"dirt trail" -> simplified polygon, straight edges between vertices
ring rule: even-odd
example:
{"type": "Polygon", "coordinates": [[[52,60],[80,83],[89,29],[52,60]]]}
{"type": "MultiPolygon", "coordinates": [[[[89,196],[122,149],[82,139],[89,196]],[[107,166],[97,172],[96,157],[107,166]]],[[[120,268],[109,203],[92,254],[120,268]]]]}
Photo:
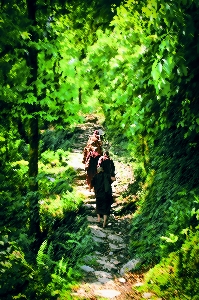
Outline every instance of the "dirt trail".
{"type": "MultiPolygon", "coordinates": [[[[132,289],[132,285],[142,285],[142,276],[127,272],[140,261],[130,259],[128,252],[127,246],[129,242],[131,223],[131,214],[121,217],[116,213],[123,207],[119,196],[127,187],[129,182],[133,181],[133,173],[130,167],[118,161],[114,161],[116,168],[117,175],[116,180],[113,184],[113,195],[115,199],[114,203],[112,207],[107,227],[103,230],[102,223],[97,223],[97,219],[95,211],[95,198],[93,192],[89,192],[85,180],[86,178],[83,164],[82,163],[82,153],[88,139],[95,129],[104,130],[97,122],[95,117],[90,116],[84,126],[82,126],[77,140],[73,145],[73,151],[70,155],[69,160],[70,164],[78,171],[78,176],[76,182],[79,191],[84,194],[86,199],[84,204],[87,212],[88,225],[91,231],[92,237],[96,245],[96,251],[85,258],[85,263],[81,268],[84,273],[84,277],[77,290],[71,294],[73,299],[88,299],[92,300],[99,299],[114,299],[118,300],[135,299],[141,299],[145,298],[136,291],[132,289]]],[[[150,297],[145,297],[149,299],[150,297]]]]}

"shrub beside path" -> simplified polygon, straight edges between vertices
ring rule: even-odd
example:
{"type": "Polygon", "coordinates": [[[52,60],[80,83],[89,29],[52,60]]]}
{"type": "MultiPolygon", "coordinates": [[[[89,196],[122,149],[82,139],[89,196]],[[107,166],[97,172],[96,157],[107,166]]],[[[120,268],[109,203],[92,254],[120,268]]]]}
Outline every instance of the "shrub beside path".
{"type": "Polygon", "coordinates": [[[119,161],[114,161],[117,173],[116,180],[113,184],[113,195],[115,200],[112,208],[107,227],[103,230],[102,223],[97,223],[97,217],[95,211],[95,199],[94,192],[89,192],[85,181],[86,177],[84,166],[82,163],[83,154],[83,150],[89,137],[95,129],[103,129],[98,123],[95,117],[90,116],[85,124],[77,129],[76,138],[74,139],[73,150],[69,157],[69,164],[77,170],[78,174],[76,181],[78,191],[84,195],[85,199],[84,204],[86,211],[88,223],[95,247],[95,251],[84,258],[84,264],[80,267],[84,275],[78,287],[71,294],[72,299],[88,299],[92,300],[103,299],[114,299],[118,300],[135,299],[150,299],[153,295],[150,293],[140,294],[132,287],[142,285],[142,275],[130,271],[139,263],[139,259],[130,259],[128,252],[128,247],[130,235],[131,223],[132,214],[120,216],[119,213],[123,206],[122,200],[120,198],[121,193],[124,192],[128,185],[133,179],[133,173],[131,167],[119,161]]]}

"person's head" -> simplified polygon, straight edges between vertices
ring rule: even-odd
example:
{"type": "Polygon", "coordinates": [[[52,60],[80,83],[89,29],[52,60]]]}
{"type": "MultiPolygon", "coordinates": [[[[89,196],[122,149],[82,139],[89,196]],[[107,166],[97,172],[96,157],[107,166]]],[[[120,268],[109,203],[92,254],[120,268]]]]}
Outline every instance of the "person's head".
{"type": "Polygon", "coordinates": [[[102,167],[98,167],[97,169],[97,173],[103,172],[104,171],[102,167]]]}
{"type": "Polygon", "coordinates": [[[94,135],[99,135],[99,131],[97,130],[95,130],[94,133],[94,135]]]}
{"type": "Polygon", "coordinates": [[[108,156],[109,156],[109,151],[104,151],[103,155],[108,156]]]}

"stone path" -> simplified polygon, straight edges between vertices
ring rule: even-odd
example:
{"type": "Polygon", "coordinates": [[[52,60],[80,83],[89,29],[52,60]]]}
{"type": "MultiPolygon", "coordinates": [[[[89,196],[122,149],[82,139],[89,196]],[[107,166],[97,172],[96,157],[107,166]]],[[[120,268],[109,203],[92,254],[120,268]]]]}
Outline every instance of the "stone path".
{"type": "Polygon", "coordinates": [[[73,153],[71,153],[69,160],[70,164],[78,171],[78,175],[76,183],[78,187],[78,191],[84,194],[85,198],[85,206],[87,213],[87,219],[96,248],[93,254],[87,255],[84,259],[84,264],[80,267],[84,275],[82,281],[77,289],[73,291],[71,295],[73,299],[88,299],[92,300],[99,299],[115,299],[119,300],[134,299],[150,299],[153,295],[141,295],[131,287],[135,285],[142,285],[142,275],[134,274],[128,271],[133,269],[140,260],[130,259],[127,248],[129,241],[132,215],[128,215],[121,217],[117,216],[117,211],[121,209],[122,205],[120,198],[120,193],[126,189],[128,185],[133,179],[133,174],[131,168],[117,161],[114,161],[116,168],[117,175],[116,180],[113,184],[113,195],[115,200],[112,208],[107,227],[103,230],[102,223],[97,223],[97,218],[95,212],[95,198],[93,192],[89,192],[85,180],[85,175],[84,166],[81,161],[83,149],[87,141],[89,135],[96,129],[104,130],[102,129],[95,118],[90,118],[84,126],[81,126],[81,131],[78,137],[78,142],[73,145],[73,153]]]}

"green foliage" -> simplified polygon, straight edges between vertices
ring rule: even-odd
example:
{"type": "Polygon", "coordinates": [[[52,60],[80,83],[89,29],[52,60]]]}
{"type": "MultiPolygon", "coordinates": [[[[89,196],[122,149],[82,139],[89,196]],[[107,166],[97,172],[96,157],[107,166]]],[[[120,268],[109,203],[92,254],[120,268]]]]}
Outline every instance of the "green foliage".
{"type": "Polygon", "coordinates": [[[13,233],[15,229],[16,231],[17,229],[17,234],[19,229],[23,227],[25,223],[27,227],[28,216],[27,203],[27,201],[25,197],[22,198],[21,196],[7,192],[0,192],[1,201],[0,204],[1,211],[0,212],[0,227],[4,226],[6,224],[7,228],[12,230],[13,233]]]}
{"type": "Polygon", "coordinates": [[[185,236],[181,234],[188,232],[188,228],[194,228],[198,223],[199,218],[198,217],[199,202],[194,201],[195,197],[194,192],[188,195],[183,192],[179,192],[178,195],[179,198],[176,197],[175,202],[171,203],[166,214],[165,219],[170,220],[168,219],[176,220],[170,223],[166,232],[166,236],[161,237],[162,240],[165,241],[160,244],[161,250],[161,256],[166,256],[172,251],[178,250],[184,241],[185,236]],[[165,237],[168,235],[170,237],[165,237]],[[182,195],[184,196],[182,199],[182,195]]]}
{"type": "Polygon", "coordinates": [[[71,293],[71,288],[72,284],[74,284],[80,276],[80,272],[79,274],[77,270],[74,270],[68,266],[67,262],[64,262],[62,258],[58,263],[53,274],[51,275],[52,279],[50,283],[48,284],[47,288],[50,292],[51,297],[57,299],[58,295],[60,299],[67,299],[72,300],[71,293]]]}
{"type": "Polygon", "coordinates": [[[64,217],[65,213],[76,211],[78,207],[81,203],[82,201],[80,197],[78,199],[78,197],[75,193],[71,192],[67,192],[60,195],[62,196],[56,195],[58,196],[52,196],[46,199],[42,200],[40,200],[40,206],[41,222],[41,226],[47,227],[43,225],[46,223],[49,231],[51,227],[56,220],[56,218],[61,219],[64,217]]]}
{"type": "Polygon", "coordinates": [[[104,33],[99,32],[98,42],[89,48],[89,64],[99,69],[94,79],[100,87],[99,96],[105,113],[107,126],[112,132],[115,128],[130,139],[135,139],[135,143],[130,143],[129,147],[139,155],[139,159],[147,154],[137,152],[142,144],[140,137],[145,138],[152,144],[157,133],[165,128],[172,128],[176,126],[182,129],[185,137],[199,133],[198,132],[196,105],[197,92],[195,88],[197,80],[197,61],[198,57],[192,46],[197,46],[195,35],[197,31],[197,1],[190,2],[186,5],[178,3],[168,3],[164,1],[142,2],[138,5],[136,1],[128,1],[120,7],[112,23],[113,31],[104,33]],[[186,70],[193,69],[193,76],[186,70]],[[172,13],[168,15],[168,8],[172,13]]]}
{"type": "Polygon", "coordinates": [[[37,266],[37,270],[41,277],[44,283],[45,284],[49,282],[50,281],[51,273],[53,272],[54,266],[56,263],[56,262],[52,260],[53,251],[53,247],[51,242],[47,249],[47,241],[45,240],[40,247],[36,258],[37,266]]]}
{"type": "MultiPolygon", "coordinates": [[[[73,168],[69,167],[67,163],[69,153],[59,148],[57,151],[47,151],[42,154],[39,164],[39,174],[37,178],[39,185],[39,192],[32,193],[32,195],[37,194],[39,200],[40,214],[40,223],[42,236],[40,241],[36,241],[29,236],[29,213],[28,172],[28,162],[23,160],[15,161],[2,167],[2,181],[1,186],[3,190],[0,194],[1,201],[0,222],[1,239],[3,248],[1,252],[2,272],[0,282],[1,290],[0,295],[1,299],[38,299],[53,299],[59,297],[70,299],[70,289],[80,275],[77,269],[78,262],[81,261],[83,256],[93,250],[92,240],[86,224],[86,219],[82,215],[83,211],[80,213],[82,198],[74,192],[72,192],[72,185],[76,173],[73,168]],[[41,242],[38,253],[35,258],[34,247],[35,242],[41,242]],[[5,278],[7,278],[6,284],[4,284],[5,278]],[[42,243],[42,238],[46,241],[42,243]]],[[[21,151],[11,159],[21,158],[21,151]]]]}
{"type": "MultiPolygon", "coordinates": [[[[81,246],[81,238],[75,235],[78,231],[78,225],[72,230],[69,224],[81,224],[76,215],[79,202],[74,192],[70,193],[74,173],[67,166],[67,156],[64,150],[69,150],[71,144],[65,131],[46,130],[41,135],[39,175],[37,173],[38,130],[51,124],[51,128],[68,127],[73,132],[73,125],[83,120],[82,111],[92,111],[89,103],[94,103],[95,109],[98,98],[106,118],[105,127],[115,139],[117,148],[125,147],[124,151],[119,150],[118,154],[124,155],[126,148],[135,168],[135,183],[129,188],[129,193],[134,193],[138,198],[137,209],[132,222],[130,254],[142,258],[146,267],[153,265],[158,262],[162,263],[167,273],[162,285],[157,278],[157,291],[175,299],[179,295],[172,289],[175,281],[179,284],[180,297],[184,297],[180,285],[186,283],[185,294],[194,299],[196,290],[191,294],[191,280],[198,285],[197,275],[194,270],[195,280],[188,276],[182,279],[181,270],[189,269],[188,255],[191,255],[190,266],[198,262],[192,258],[198,251],[196,246],[197,233],[192,235],[190,230],[198,227],[198,144],[199,122],[198,99],[198,0],[168,1],[164,0],[140,1],[128,0],[116,9],[110,6],[113,1],[73,2],[54,1],[30,6],[32,1],[2,1],[0,34],[1,38],[0,75],[0,108],[1,120],[0,151],[2,159],[2,190],[1,217],[5,216],[7,226],[14,238],[13,224],[26,230],[29,205],[35,209],[40,206],[42,232],[49,247],[49,253],[44,242],[38,255],[38,269],[33,276],[36,283],[27,288],[16,278],[15,282],[22,286],[17,297],[33,299],[49,299],[49,297],[68,297],[68,283],[61,277],[72,278],[68,260],[63,255],[74,251],[77,261],[81,246]],[[29,175],[35,177],[34,185],[30,187],[32,195],[38,195],[39,205],[28,202],[27,158],[30,149],[29,175]],[[177,261],[173,263],[174,275],[169,279],[167,268],[173,256],[177,261]],[[58,230],[55,245],[50,238],[51,234],[58,229],[58,224],[67,225],[58,230]],[[62,234],[67,227],[68,232],[61,242],[62,234]],[[57,247],[59,255],[58,259],[53,256],[57,247]],[[42,267],[47,263],[50,272],[42,267]],[[39,182],[40,193],[36,193],[39,182]],[[49,277],[55,266],[56,271],[49,277]],[[100,12],[95,9],[100,7],[100,12]]],[[[21,260],[17,269],[28,276],[29,270],[25,260],[21,260]]],[[[23,253],[21,246],[26,240],[25,235],[15,246],[23,253]]],[[[111,150],[115,148],[112,140],[111,150]]],[[[6,254],[11,261],[13,257],[6,254]]]]}
{"type": "Polygon", "coordinates": [[[142,288],[142,290],[148,290],[153,292],[159,297],[163,297],[167,299],[197,299],[199,291],[199,271],[198,273],[199,263],[198,258],[199,252],[199,248],[198,244],[199,238],[199,232],[197,227],[195,231],[187,230],[186,238],[180,249],[176,252],[170,253],[167,258],[162,259],[162,261],[153,268],[146,274],[145,279],[146,284],[142,288]]]}
{"type": "Polygon", "coordinates": [[[26,198],[27,190],[28,190],[27,173],[28,170],[26,161],[18,161],[10,164],[6,164],[1,169],[1,185],[0,200],[1,198],[0,205],[0,226],[6,225],[8,229],[19,229],[25,225],[23,224],[27,224],[28,216],[28,199],[26,198]]]}
{"type": "Polygon", "coordinates": [[[60,149],[56,151],[52,151],[48,150],[41,154],[41,162],[39,162],[39,170],[41,171],[38,176],[38,180],[40,189],[41,198],[47,198],[50,194],[56,196],[57,195],[66,193],[68,191],[72,192],[73,188],[72,187],[73,180],[76,174],[73,168],[69,167],[67,164],[68,156],[68,152],[60,149]]]}
{"type": "Polygon", "coordinates": [[[78,263],[82,261],[83,256],[93,251],[94,247],[87,225],[86,218],[79,213],[80,203],[80,199],[73,200],[75,195],[68,194],[65,205],[59,208],[62,213],[58,214],[56,206],[50,207],[52,215],[54,210],[54,215],[45,229],[46,238],[41,245],[35,258],[31,248],[34,241],[30,239],[26,233],[27,229],[23,227],[23,232],[14,230],[13,231],[1,227],[1,231],[5,233],[0,237],[1,250],[1,262],[0,291],[1,299],[13,299],[13,297],[21,299],[57,299],[58,296],[69,299],[71,286],[80,278],[80,274],[78,270],[78,263]]]}
{"type": "Polygon", "coordinates": [[[44,164],[48,164],[52,163],[54,167],[56,164],[61,165],[60,163],[59,154],[58,152],[50,150],[46,150],[46,151],[41,153],[41,162],[44,164]]]}
{"type": "MultiPolygon", "coordinates": [[[[55,299],[59,296],[64,298],[65,296],[70,300],[70,288],[81,276],[76,267],[79,260],[91,250],[91,240],[89,237],[88,232],[85,232],[85,228],[78,228],[76,234],[67,233],[65,229],[60,227],[58,230],[64,247],[60,258],[55,251],[60,242],[54,238],[50,243],[46,240],[43,242],[38,252],[36,259],[36,265],[26,259],[27,249],[26,250],[26,256],[22,249],[16,241],[9,241],[8,235],[1,236],[0,242],[2,250],[0,254],[1,261],[0,292],[1,299],[47,299],[55,299]],[[70,260],[71,250],[75,250],[75,256],[73,261],[70,260]],[[63,239],[63,232],[65,232],[65,242],[63,239]],[[89,248],[87,243],[89,243],[89,248]]],[[[23,241],[30,245],[30,241],[26,236],[21,237],[23,241]]]]}
{"type": "Polygon", "coordinates": [[[8,235],[1,236],[1,242],[0,240],[2,250],[0,254],[1,267],[0,286],[0,291],[1,299],[12,299],[13,295],[17,294],[27,286],[28,281],[32,279],[33,270],[31,266],[27,262],[25,258],[25,254],[15,241],[10,241],[8,235]]]}
{"type": "Polygon", "coordinates": [[[28,154],[28,147],[26,143],[22,139],[15,126],[17,125],[16,120],[12,120],[12,121],[8,120],[8,123],[4,124],[6,120],[3,120],[2,124],[0,127],[1,132],[0,139],[0,147],[1,159],[1,163],[5,164],[5,163],[18,161],[26,159],[28,154]]]}
{"type": "MultiPolygon", "coordinates": [[[[198,224],[198,204],[196,200],[198,196],[198,152],[198,117],[198,92],[197,88],[198,74],[198,44],[197,36],[199,20],[197,1],[144,1],[139,2],[128,0],[117,9],[117,14],[111,23],[113,29],[105,32],[98,30],[98,41],[88,49],[88,56],[85,61],[90,69],[91,80],[95,81],[99,87],[99,98],[104,111],[106,122],[106,127],[113,135],[128,138],[128,152],[137,170],[141,169],[135,177],[136,181],[130,188],[132,192],[139,195],[136,212],[132,221],[130,256],[143,259],[143,264],[148,268],[165,259],[171,260],[168,255],[174,252],[177,256],[185,240],[185,236],[181,232],[186,229],[195,228],[198,224]]],[[[180,297],[171,287],[171,295],[169,299],[183,299],[184,292],[180,289],[180,297]]],[[[178,278],[180,267],[177,262],[172,284],[175,287],[174,280],[181,282],[178,278]]],[[[191,286],[193,280],[187,277],[187,285],[191,286]]],[[[169,297],[165,289],[161,296],[169,297]]],[[[169,275],[164,281],[169,284],[169,275]]],[[[191,292],[186,291],[190,298],[191,292]]]]}
{"type": "Polygon", "coordinates": [[[128,189],[129,190],[125,193],[133,195],[139,195],[141,191],[142,193],[143,187],[143,185],[146,179],[146,173],[143,167],[142,167],[138,165],[137,164],[137,168],[134,169],[134,182],[129,185],[128,189]]]}
{"type": "Polygon", "coordinates": [[[180,233],[182,230],[190,226],[195,227],[199,223],[193,212],[198,210],[198,204],[196,200],[198,193],[197,185],[198,171],[195,164],[198,153],[195,146],[190,149],[190,144],[184,141],[182,146],[182,137],[178,130],[162,135],[160,139],[157,135],[156,148],[150,148],[151,158],[150,157],[151,165],[154,169],[151,168],[151,172],[147,175],[146,180],[143,186],[144,192],[141,197],[140,202],[141,206],[133,221],[131,233],[133,237],[131,246],[132,253],[136,252],[137,254],[142,253],[142,257],[149,261],[158,261],[161,257],[169,254],[170,252],[175,251],[182,245],[184,238],[180,233]],[[177,242],[165,245],[160,236],[168,236],[172,235],[177,236],[177,242]],[[175,152],[172,150],[175,146],[175,152]]]}
{"type": "Polygon", "coordinates": [[[71,144],[72,140],[71,139],[75,132],[76,131],[70,132],[68,131],[63,129],[57,130],[52,130],[48,129],[43,132],[41,136],[41,143],[40,150],[42,153],[48,150],[57,151],[55,150],[62,149],[66,151],[70,148],[71,148],[71,144]]]}
{"type": "MultiPolygon", "coordinates": [[[[118,133],[114,126],[111,129],[110,125],[109,128],[106,128],[106,120],[103,125],[104,125],[105,129],[105,133],[103,137],[103,147],[106,148],[106,146],[108,150],[114,153],[118,159],[125,159],[128,153],[126,148],[128,147],[128,139],[125,135],[121,134],[118,134],[118,133]]],[[[128,160],[125,161],[128,162],[128,160]]]]}
{"type": "Polygon", "coordinates": [[[54,187],[52,187],[51,192],[57,194],[62,194],[68,192],[66,191],[72,192],[72,188],[65,179],[62,179],[60,180],[56,183],[54,187]]]}
{"type": "MultiPolygon", "coordinates": [[[[70,289],[76,282],[81,275],[78,270],[78,265],[82,260],[83,257],[92,251],[94,246],[85,221],[85,217],[72,212],[73,211],[69,211],[59,222],[59,227],[55,224],[52,226],[57,229],[52,231],[49,235],[48,239],[43,242],[37,255],[38,276],[42,278],[42,283],[46,282],[45,289],[53,296],[59,296],[65,298],[70,299],[70,289]]],[[[39,295],[43,296],[42,290],[39,295]]]]}

